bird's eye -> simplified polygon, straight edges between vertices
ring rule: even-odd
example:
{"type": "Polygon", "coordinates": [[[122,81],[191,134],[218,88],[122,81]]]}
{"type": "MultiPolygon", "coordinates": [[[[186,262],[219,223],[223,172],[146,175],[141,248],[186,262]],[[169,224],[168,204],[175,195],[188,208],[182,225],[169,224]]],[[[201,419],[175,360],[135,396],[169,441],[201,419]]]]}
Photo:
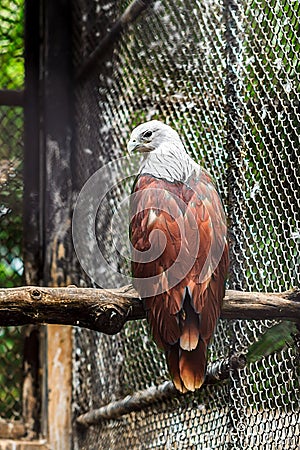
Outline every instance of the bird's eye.
{"type": "Polygon", "coordinates": [[[143,134],[143,138],[147,138],[146,139],[151,137],[152,135],[152,131],[149,130],[147,131],[143,134]]]}

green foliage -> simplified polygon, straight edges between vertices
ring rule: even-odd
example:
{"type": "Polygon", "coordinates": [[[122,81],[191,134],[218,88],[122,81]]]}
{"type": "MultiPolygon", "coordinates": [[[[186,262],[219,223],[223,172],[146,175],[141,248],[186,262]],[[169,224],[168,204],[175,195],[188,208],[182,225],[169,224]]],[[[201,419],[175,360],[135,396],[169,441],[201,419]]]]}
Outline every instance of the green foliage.
{"type": "Polygon", "coordinates": [[[283,321],[275,325],[264,333],[260,338],[249,347],[247,358],[248,364],[245,372],[241,377],[245,377],[244,384],[246,392],[254,399],[254,407],[260,410],[264,407],[276,408],[284,406],[288,410],[293,410],[294,406],[299,403],[298,389],[299,385],[299,357],[294,343],[293,336],[297,331],[296,325],[290,322],[283,321]]]}
{"type": "Polygon", "coordinates": [[[0,87],[10,89],[21,89],[24,84],[24,60],[23,56],[24,50],[23,36],[24,30],[24,0],[2,0],[0,10],[0,65],[1,69],[0,78],[0,87]]]}
{"type": "Polygon", "coordinates": [[[250,346],[248,351],[247,358],[248,362],[254,362],[260,359],[264,356],[267,356],[274,353],[282,350],[293,344],[292,333],[296,333],[296,325],[290,322],[282,321],[266,331],[260,339],[250,346]]]}

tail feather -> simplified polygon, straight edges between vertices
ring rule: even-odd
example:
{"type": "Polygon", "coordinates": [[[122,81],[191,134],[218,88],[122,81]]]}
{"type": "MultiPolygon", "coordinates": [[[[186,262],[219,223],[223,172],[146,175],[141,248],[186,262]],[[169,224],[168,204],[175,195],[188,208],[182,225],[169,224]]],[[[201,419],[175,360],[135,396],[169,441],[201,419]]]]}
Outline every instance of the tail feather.
{"type": "Polygon", "coordinates": [[[206,354],[207,346],[203,341],[199,340],[197,347],[191,351],[182,350],[178,343],[172,346],[166,354],[167,358],[168,366],[170,372],[175,386],[180,392],[184,393],[188,391],[194,391],[202,386],[205,378],[206,362],[206,354]]]}
{"type": "Polygon", "coordinates": [[[182,350],[180,355],[179,362],[179,367],[180,377],[184,385],[188,390],[193,391],[200,388],[203,383],[205,378],[206,360],[206,345],[203,341],[199,340],[198,344],[195,350],[190,351],[182,350]]]}
{"type": "Polygon", "coordinates": [[[179,365],[179,347],[178,343],[177,343],[170,347],[170,348],[166,353],[168,368],[172,378],[174,384],[177,390],[183,393],[187,392],[187,389],[184,384],[183,381],[180,376],[179,365]]]}
{"type": "Polygon", "coordinates": [[[199,338],[200,319],[200,315],[197,313],[195,311],[191,304],[189,291],[186,288],[186,293],[180,320],[181,327],[180,344],[181,349],[189,351],[195,350],[198,344],[199,338]]]}

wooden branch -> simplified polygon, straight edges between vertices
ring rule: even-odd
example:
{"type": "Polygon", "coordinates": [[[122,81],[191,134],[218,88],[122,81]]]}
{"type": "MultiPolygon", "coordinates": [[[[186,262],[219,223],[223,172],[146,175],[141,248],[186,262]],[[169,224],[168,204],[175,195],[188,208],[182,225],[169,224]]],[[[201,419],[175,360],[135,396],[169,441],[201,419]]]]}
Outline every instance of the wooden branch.
{"type": "Polygon", "coordinates": [[[153,0],[133,0],[128,6],[125,10],[123,14],[112,24],[109,31],[104,36],[93,51],[89,56],[83,66],[79,68],[79,70],[77,73],[77,78],[81,79],[85,77],[89,74],[91,70],[95,68],[95,63],[99,64],[99,61],[103,60],[107,53],[111,48],[112,45],[118,40],[120,36],[126,29],[129,25],[133,23],[139,17],[141,13],[149,7],[153,0]]]}
{"type": "MultiPolygon", "coordinates": [[[[112,402],[97,409],[92,410],[79,416],[76,420],[78,424],[86,427],[98,424],[104,420],[117,419],[126,414],[139,411],[160,401],[165,401],[170,398],[179,397],[183,395],[176,389],[171,381],[166,381],[157,386],[153,386],[126,396],[126,397],[112,402]]],[[[208,365],[204,385],[210,385],[228,379],[232,370],[240,370],[244,368],[246,364],[246,359],[244,355],[234,355],[224,360],[213,362],[208,365]]]]}
{"type": "MultiPolygon", "coordinates": [[[[109,334],[114,334],[120,331],[126,321],[145,318],[145,313],[141,301],[132,286],[126,286],[122,288],[109,290],[88,288],[78,288],[73,286],[63,288],[41,287],[27,287],[0,289],[0,326],[51,323],[77,326],[99,331],[109,334]]],[[[234,291],[230,290],[226,292],[220,317],[227,319],[252,319],[256,320],[269,319],[283,319],[293,321],[300,321],[300,289],[296,289],[282,293],[267,293],[234,291]]]]}

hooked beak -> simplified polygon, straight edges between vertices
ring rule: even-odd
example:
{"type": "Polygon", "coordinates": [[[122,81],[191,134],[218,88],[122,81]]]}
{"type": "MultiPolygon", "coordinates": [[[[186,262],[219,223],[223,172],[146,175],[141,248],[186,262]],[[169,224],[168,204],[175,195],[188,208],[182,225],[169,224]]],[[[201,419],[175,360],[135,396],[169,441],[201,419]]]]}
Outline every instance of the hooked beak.
{"type": "Polygon", "coordinates": [[[147,143],[142,143],[138,142],[135,140],[131,141],[129,141],[127,147],[128,153],[130,154],[138,152],[141,153],[148,153],[155,149],[150,145],[147,143]]]}
{"type": "Polygon", "coordinates": [[[128,153],[131,154],[137,151],[140,144],[136,141],[135,140],[133,141],[129,141],[127,147],[128,153]]]}

